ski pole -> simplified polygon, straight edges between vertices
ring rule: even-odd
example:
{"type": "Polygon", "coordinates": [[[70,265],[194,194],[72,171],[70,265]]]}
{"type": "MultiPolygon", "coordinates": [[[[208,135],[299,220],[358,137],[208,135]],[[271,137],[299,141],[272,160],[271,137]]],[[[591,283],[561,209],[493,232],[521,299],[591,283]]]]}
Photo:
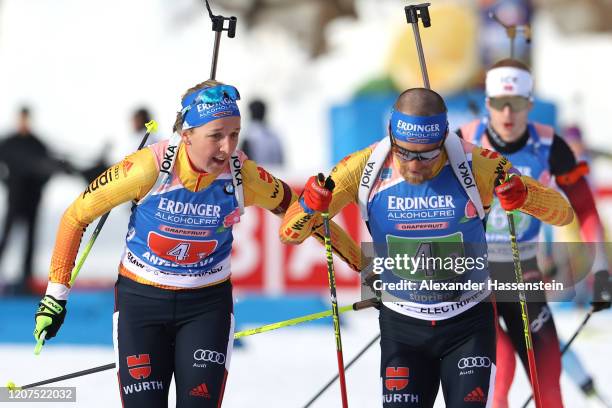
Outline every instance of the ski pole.
{"type": "MultiPolygon", "coordinates": [[[[252,329],[244,330],[236,333],[233,338],[237,339],[256,334],[274,330],[285,327],[287,327],[327,317],[332,315],[332,309],[325,311],[311,314],[267,325],[252,329]]],[[[357,311],[376,306],[378,302],[377,298],[372,298],[339,308],[337,312],[342,313],[352,311],[357,311]]]]}
{"type": "MultiPolygon", "coordinates": [[[[244,337],[274,330],[324,318],[332,315],[332,309],[324,311],[265,325],[257,328],[244,330],[234,334],[234,339],[238,339],[244,337]]],[[[115,368],[115,363],[111,363],[105,365],[65,375],[18,387],[10,380],[6,387],[12,390],[25,389],[48,384],[99,372],[115,368]]],[[[338,309],[338,313],[345,313],[351,311],[357,311],[366,309],[371,307],[375,307],[379,302],[376,298],[371,298],[342,307],[338,309]]]]}
{"type": "MultiPolygon", "coordinates": [[[[524,290],[519,289],[519,301],[521,310],[526,348],[528,358],[529,374],[535,400],[536,404],[536,408],[542,408],[540,392],[537,374],[535,357],[532,340],[529,318],[527,312],[526,296],[524,290]]],[[[520,289],[523,283],[523,276],[517,239],[514,218],[512,211],[506,211],[509,228],[510,237],[515,273],[515,280],[520,289]]]]}
{"type": "Polygon", "coordinates": [[[116,366],[115,362],[108,364],[64,375],[33,383],[22,386],[16,386],[14,382],[10,381],[7,384],[7,388],[10,390],[22,390],[32,388],[49,384],[62,381],[69,379],[87,375],[107,370],[114,369],[116,366]]]}
{"type": "Polygon", "coordinates": [[[417,51],[419,59],[420,67],[423,79],[424,87],[428,89],[431,89],[427,71],[426,63],[420,35],[418,22],[420,17],[425,28],[432,26],[428,8],[431,3],[422,3],[424,4],[413,5],[405,7],[405,11],[407,22],[412,25],[414,34],[417,51]]]}
{"type": "MultiPolygon", "coordinates": [[[[560,355],[563,356],[577,336],[582,331],[586,324],[595,311],[591,308],[581,323],[572,336],[561,350],[560,355]]],[[[523,405],[523,408],[526,408],[533,397],[533,395],[530,395],[523,405]]]]}
{"type": "Polygon", "coordinates": [[[590,319],[594,312],[595,311],[591,308],[585,317],[580,325],[572,336],[565,345],[561,351],[561,355],[563,355],[569,348],[572,343],[585,326],[589,319],[590,319]]]}
{"type": "MultiPolygon", "coordinates": [[[[380,333],[375,337],[358,353],[351,360],[345,367],[345,371],[349,369],[380,337],[380,333]]],[[[312,398],[309,401],[303,408],[307,408],[311,406],[338,378],[339,376],[337,373],[333,378],[329,380],[323,388],[312,398]]]]}
{"type": "Polygon", "coordinates": [[[221,35],[223,31],[228,31],[228,38],[234,38],[236,29],[237,19],[236,17],[225,17],[221,15],[213,15],[208,0],[205,0],[207,10],[212,23],[212,30],[215,34],[212,59],[211,64],[210,79],[216,79],[216,75],[218,58],[220,45],[221,35]],[[228,21],[227,27],[225,27],[225,21],[228,21]]]}
{"type": "MultiPolygon", "coordinates": [[[[336,291],[336,286],[333,259],[333,254],[331,242],[330,223],[329,214],[327,211],[322,213],[324,229],[324,244],[326,252],[328,275],[333,322],[336,344],[338,371],[340,382],[342,405],[343,408],[348,408],[348,401],[344,369],[342,343],[341,338],[340,323],[336,291]]],[[[323,174],[319,173],[318,179],[319,184],[326,184],[323,174]]]]}
{"type": "MultiPolygon", "coordinates": [[[[73,285],[80,271],[107,219],[110,213],[110,211],[102,216],[98,222],[88,242],[75,265],[71,273],[71,278],[68,285],[72,286],[73,285]]],[[[147,130],[137,150],[142,149],[146,143],[150,134],[157,131],[158,125],[153,119],[145,124],[146,130],[147,130]]],[[[46,330],[43,330],[39,336],[34,351],[34,355],[39,355],[46,340],[46,330]]]]}

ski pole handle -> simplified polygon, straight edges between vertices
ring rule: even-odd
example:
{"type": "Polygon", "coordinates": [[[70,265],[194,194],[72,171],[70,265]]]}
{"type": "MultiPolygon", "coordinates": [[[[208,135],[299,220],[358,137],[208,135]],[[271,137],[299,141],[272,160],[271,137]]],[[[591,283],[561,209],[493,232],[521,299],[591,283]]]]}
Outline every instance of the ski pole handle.
{"type": "Polygon", "coordinates": [[[357,302],[353,304],[353,310],[357,311],[372,307],[376,307],[380,305],[380,301],[376,298],[370,298],[372,299],[368,299],[357,302]]]}
{"type": "Polygon", "coordinates": [[[47,331],[45,330],[43,330],[40,335],[37,341],[37,343],[35,347],[34,352],[35,355],[39,355],[45,342],[47,331]]]}

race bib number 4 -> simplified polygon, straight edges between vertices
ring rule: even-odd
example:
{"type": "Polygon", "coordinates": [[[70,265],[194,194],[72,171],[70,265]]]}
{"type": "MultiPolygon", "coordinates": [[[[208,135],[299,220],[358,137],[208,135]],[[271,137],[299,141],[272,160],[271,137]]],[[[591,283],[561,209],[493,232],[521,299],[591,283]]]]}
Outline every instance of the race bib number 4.
{"type": "Polygon", "coordinates": [[[177,264],[194,264],[209,256],[217,248],[218,240],[197,240],[179,239],[167,237],[151,231],[148,236],[148,245],[157,256],[177,264]]]}

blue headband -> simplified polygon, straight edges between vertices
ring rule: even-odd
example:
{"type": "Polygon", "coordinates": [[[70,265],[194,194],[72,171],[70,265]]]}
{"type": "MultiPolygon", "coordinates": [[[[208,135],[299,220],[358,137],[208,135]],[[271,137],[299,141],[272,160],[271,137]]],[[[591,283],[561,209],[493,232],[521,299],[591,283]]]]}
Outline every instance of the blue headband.
{"type": "Polygon", "coordinates": [[[430,144],[440,142],[444,137],[448,129],[447,112],[431,116],[418,116],[408,115],[393,109],[391,116],[390,123],[390,130],[393,137],[400,141],[421,144],[430,144]]]}
{"type": "Polygon", "coordinates": [[[227,85],[218,85],[218,86],[197,90],[187,95],[182,102],[183,130],[198,127],[217,119],[234,116],[241,116],[236,101],[240,99],[240,95],[235,87],[227,85]]]}

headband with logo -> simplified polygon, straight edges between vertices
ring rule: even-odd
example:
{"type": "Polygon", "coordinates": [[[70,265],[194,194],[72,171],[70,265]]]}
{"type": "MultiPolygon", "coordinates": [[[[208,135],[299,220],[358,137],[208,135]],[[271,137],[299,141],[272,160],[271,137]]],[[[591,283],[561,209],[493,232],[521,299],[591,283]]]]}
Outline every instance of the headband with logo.
{"type": "Polygon", "coordinates": [[[391,116],[390,123],[390,129],[391,133],[395,139],[405,142],[424,144],[438,143],[443,139],[448,129],[447,112],[430,116],[417,116],[409,115],[393,109],[391,116]]]}
{"type": "Polygon", "coordinates": [[[498,67],[488,71],[486,75],[486,97],[520,96],[531,99],[533,90],[533,80],[531,74],[523,69],[512,67],[498,67]]]}
{"type": "Polygon", "coordinates": [[[182,130],[198,127],[217,119],[234,116],[241,116],[236,101],[240,99],[240,95],[235,87],[227,85],[218,85],[218,86],[197,90],[189,94],[183,99],[181,112],[183,117],[182,130]]]}

